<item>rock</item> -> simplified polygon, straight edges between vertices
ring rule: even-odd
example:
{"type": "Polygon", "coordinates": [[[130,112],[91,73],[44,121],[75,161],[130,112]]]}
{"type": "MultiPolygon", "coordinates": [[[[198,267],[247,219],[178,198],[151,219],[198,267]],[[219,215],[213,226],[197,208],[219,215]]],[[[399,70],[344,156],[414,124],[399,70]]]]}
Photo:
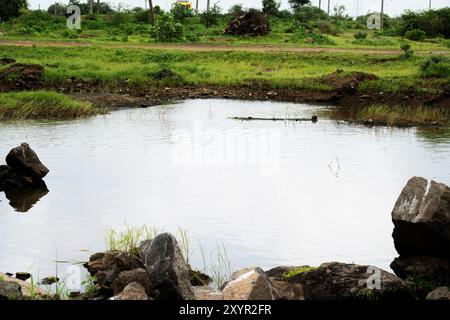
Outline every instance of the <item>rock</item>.
{"type": "Polygon", "coordinates": [[[164,233],[157,236],[152,240],[145,241],[140,245],[141,258],[145,266],[150,279],[151,289],[159,292],[158,298],[164,300],[190,300],[194,299],[194,295],[191,286],[188,266],[184,259],[180,248],[175,237],[167,233],[164,233]]]}
{"type": "Polygon", "coordinates": [[[6,162],[12,170],[24,176],[29,177],[34,181],[40,181],[48,174],[49,170],[42,164],[37,155],[29,146],[27,143],[22,143],[21,146],[15,148],[10,151],[6,158],[6,162]]]}
{"type": "Polygon", "coordinates": [[[393,274],[372,266],[363,265],[347,264],[335,262],[321,264],[319,268],[301,273],[290,278],[288,282],[301,284],[304,291],[305,300],[414,300],[418,298],[417,287],[402,280],[393,274]]]}
{"type": "Polygon", "coordinates": [[[274,288],[270,280],[263,271],[263,270],[257,267],[253,267],[240,270],[233,273],[230,280],[223,289],[224,300],[275,300],[279,298],[278,294],[274,288]]]}
{"type": "Polygon", "coordinates": [[[124,288],[122,292],[112,298],[111,300],[148,300],[148,297],[145,289],[140,283],[136,282],[131,282],[124,288]]]}
{"type": "Polygon", "coordinates": [[[450,285],[450,264],[449,260],[432,257],[420,256],[414,257],[405,257],[407,258],[399,257],[394,259],[390,266],[396,275],[400,278],[413,281],[426,289],[433,289],[437,287],[450,285]]]}
{"type": "Polygon", "coordinates": [[[291,271],[296,269],[300,267],[288,266],[278,266],[266,271],[265,272],[266,275],[271,279],[282,281],[286,280],[284,275],[291,271]]]}
{"type": "Polygon", "coordinates": [[[21,286],[18,284],[13,282],[1,281],[0,284],[0,300],[15,300],[22,299],[22,295],[21,286]]]}
{"type": "Polygon", "coordinates": [[[5,91],[21,89],[34,89],[42,87],[42,76],[45,68],[39,65],[31,64],[14,63],[5,68],[0,71],[0,89],[3,89],[5,91]]]}
{"type": "Polygon", "coordinates": [[[141,268],[128,271],[122,271],[114,280],[112,284],[113,293],[116,295],[122,291],[128,285],[134,282],[140,284],[144,288],[146,293],[149,293],[150,289],[150,281],[146,270],[141,268]]]}
{"type": "Polygon", "coordinates": [[[286,281],[271,280],[272,285],[273,289],[277,292],[277,299],[280,300],[305,300],[302,286],[300,284],[290,283],[286,281]]]}
{"type": "Polygon", "coordinates": [[[194,288],[193,286],[194,298],[196,300],[223,300],[223,296],[222,292],[209,286],[195,286],[194,288]]]}
{"type": "Polygon", "coordinates": [[[59,278],[54,276],[51,276],[47,277],[41,280],[40,283],[42,285],[51,285],[55,283],[59,282],[59,278]]]}
{"type": "Polygon", "coordinates": [[[311,117],[311,121],[314,123],[316,123],[318,120],[318,116],[314,115],[311,117]]]}
{"type": "Polygon", "coordinates": [[[412,177],[404,188],[399,197],[392,212],[392,218],[394,225],[393,237],[396,250],[402,257],[421,256],[427,256],[438,257],[450,260],[450,188],[443,184],[417,177],[412,177]]]}
{"type": "Polygon", "coordinates": [[[27,272],[16,272],[15,277],[20,280],[24,281],[28,280],[31,276],[31,274],[27,272]]]}
{"type": "Polygon", "coordinates": [[[449,301],[450,299],[450,291],[449,287],[439,287],[434,290],[427,295],[426,300],[445,300],[449,301]]]}

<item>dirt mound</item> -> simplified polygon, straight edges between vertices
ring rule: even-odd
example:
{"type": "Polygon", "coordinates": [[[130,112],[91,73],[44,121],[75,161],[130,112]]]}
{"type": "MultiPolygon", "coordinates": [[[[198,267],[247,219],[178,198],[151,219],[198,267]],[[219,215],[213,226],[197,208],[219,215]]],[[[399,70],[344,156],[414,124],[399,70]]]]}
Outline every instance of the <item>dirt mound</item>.
{"type": "Polygon", "coordinates": [[[4,91],[7,90],[21,90],[32,89],[37,88],[41,86],[42,75],[44,71],[43,67],[39,65],[15,63],[4,69],[0,72],[0,90],[4,91]]]}
{"type": "Polygon", "coordinates": [[[269,30],[268,20],[266,15],[260,11],[255,9],[251,9],[239,17],[232,20],[228,25],[224,31],[225,34],[234,35],[250,35],[254,36],[263,35],[267,34],[269,30]]]}
{"type": "Polygon", "coordinates": [[[331,86],[337,91],[343,93],[355,93],[359,84],[364,81],[376,80],[380,79],[375,75],[366,73],[358,72],[345,72],[339,69],[334,72],[328,75],[321,77],[321,82],[331,86]]]}

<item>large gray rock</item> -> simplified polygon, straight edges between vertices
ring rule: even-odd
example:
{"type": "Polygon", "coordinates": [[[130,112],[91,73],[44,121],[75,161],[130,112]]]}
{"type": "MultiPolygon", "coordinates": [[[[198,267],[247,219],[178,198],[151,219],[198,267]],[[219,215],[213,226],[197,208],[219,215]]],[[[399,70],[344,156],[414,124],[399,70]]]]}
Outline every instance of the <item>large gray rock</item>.
{"type": "Polygon", "coordinates": [[[247,268],[232,273],[230,281],[225,286],[222,291],[224,300],[304,300],[303,291],[301,285],[291,283],[284,281],[279,281],[268,277],[261,268],[255,267],[247,268]]]}
{"type": "Polygon", "coordinates": [[[10,151],[6,158],[6,163],[16,172],[23,176],[30,177],[34,181],[40,181],[48,174],[49,170],[42,163],[39,159],[37,155],[30,147],[27,143],[22,143],[21,145],[15,148],[10,151]]]}
{"type": "Polygon", "coordinates": [[[427,295],[426,300],[443,300],[450,301],[450,291],[449,287],[439,287],[434,290],[427,295]]]}
{"type": "Polygon", "coordinates": [[[443,184],[417,177],[412,177],[404,188],[399,197],[392,212],[392,218],[394,225],[393,237],[395,246],[401,257],[420,256],[430,256],[450,259],[450,188],[443,184]]]}
{"type": "Polygon", "coordinates": [[[138,268],[138,269],[123,271],[115,278],[112,284],[113,293],[116,295],[122,291],[129,284],[134,282],[140,284],[144,288],[146,293],[148,294],[150,289],[150,283],[148,275],[145,269],[138,268]]]}
{"type": "Polygon", "coordinates": [[[189,269],[187,264],[184,259],[180,248],[175,237],[167,233],[164,233],[157,236],[152,240],[143,241],[140,247],[141,258],[146,268],[155,297],[162,300],[192,300],[195,298],[191,287],[190,280],[189,269]]]}
{"type": "Polygon", "coordinates": [[[15,300],[22,299],[23,297],[20,285],[14,282],[2,281],[0,283],[0,300],[15,300]]]}
{"type": "Polygon", "coordinates": [[[148,300],[148,297],[145,289],[140,283],[136,282],[131,282],[123,289],[124,290],[112,298],[110,299],[113,300],[148,300]]]}
{"type": "Polygon", "coordinates": [[[423,256],[418,256],[414,257],[405,257],[407,258],[399,257],[394,259],[390,266],[396,275],[400,278],[413,281],[420,285],[425,289],[431,290],[438,287],[450,285],[450,264],[449,260],[439,258],[423,256]]]}
{"type": "Polygon", "coordinates": [[[305,300],[414,300],[420,298],[423,293],[417,292],[417,287],[413,284],[408,283],[402,280],[395,275],[373,266],[349,264],[334,262],[321,264],[319,268],[296,275],[289,279],[289,282],[301,284],[304,291],[305,300]]]}

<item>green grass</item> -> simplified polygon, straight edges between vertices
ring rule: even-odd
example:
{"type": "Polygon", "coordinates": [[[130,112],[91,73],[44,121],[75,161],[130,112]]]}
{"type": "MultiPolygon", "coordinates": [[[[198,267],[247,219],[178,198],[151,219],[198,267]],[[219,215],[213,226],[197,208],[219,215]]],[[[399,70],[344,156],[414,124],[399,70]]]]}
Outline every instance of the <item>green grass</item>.
{"type": "Polygon", "coordinates": [[[316,267],[304,266],[302,266],[286,272],[283,274],[283,278],[284,278],[287,280],[292,278],[297,275],[301,274],[305,272],[311,271],[317,269],[316,267]]]}
{"type": "Polygon", "coordinates": [[[141,227],[131,227],[126,225],[125,230],[121,231],[117,231],[114,229],[110,229],[107,236],[106,241],[106,246],[108,251],[117,252],[126,252],[139,253],[139,247],[141,242],[145,240],[150,240],[160,233],[156,228],[150,228],[145,225],[141,227]]]}
{"type": "Polygon", "coordinates": [[[374,124],[383,124],[391,126],[411,126],[434,125],[448,125],[450,117],[449,110],[422,106],[413,108],[401,106],[375,105],[368,106],[354,109],[350,114],[350,119],[357,121],[368,121],[370,118],[374,124]]]}
{"type": "Polygon", "coordinates": [[[425,127],[446,128],[450,123],[450,111],[446,108],[418,106],[409,107],[402,105],[375,105],[360,106],[345,108],[331,108],[325,109],[321,112],[322,116],[337,120],[346,120],[352,122],[374,125],[381,125],[401,127],[425,127]]]}
{"type": "Polygon", "coordinates": [[[22,92],[0,93],[0,120],[48,119],[66,119],[93,115],[97,112],[90,103],[78,101],[72,99],[64,95],[53,92],[41,91],[36,91],[32,92],[22,92]]]}
{"type": "Polygon", "coordinates": [[[356,52],[340,53],[247,52],[240,51],[224,52],[165,50],[123,47],[119,48],[109,47],[79,47],[61,48],[37,46],[26,47],[0,46],[2,56],[14,58],[21,63],[41,64],[45,67],[43,77],[44,85],[57,87],[71,78],[81,81],[85,85],[94,84],[108,91],[113,91],[124,86],[138,87],[142,88],[191,85],[196,86],[244,86],[254,88],[329,90],[333,88],[320,82],[320,77],[331,73],[339,68],[348,72],[357,71],[376,74],[381,80],[360,84],[360,90],[381,90],[385,92],[397,92],[409,88],[414,92],[432,88],[440,91],[440,79],[430,79],[426,81],[420,78],[420,66],[427,58],[418,56],[407,60],[392,55],[366,54],[356,52]],[[155,75],[164,68],[169,68],[176,76],[158,80],[155,75]]]}

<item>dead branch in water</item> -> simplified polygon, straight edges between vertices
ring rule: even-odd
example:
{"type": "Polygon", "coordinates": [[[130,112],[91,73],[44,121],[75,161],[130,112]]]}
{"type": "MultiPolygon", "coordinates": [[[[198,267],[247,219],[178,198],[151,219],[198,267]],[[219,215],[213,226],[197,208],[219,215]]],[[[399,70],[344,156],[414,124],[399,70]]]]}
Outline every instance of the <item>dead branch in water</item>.
{"type": "Polygon", "coordinates": [[[302,121],[308,121],[317,122],[318,119],[317,116],[313,116],[310,118],[278,118],[274,117],[270,118],[256,117],[231,117],[230,119],[234,120],[249,121],[293,121],[297,122],[302,121]]]}

